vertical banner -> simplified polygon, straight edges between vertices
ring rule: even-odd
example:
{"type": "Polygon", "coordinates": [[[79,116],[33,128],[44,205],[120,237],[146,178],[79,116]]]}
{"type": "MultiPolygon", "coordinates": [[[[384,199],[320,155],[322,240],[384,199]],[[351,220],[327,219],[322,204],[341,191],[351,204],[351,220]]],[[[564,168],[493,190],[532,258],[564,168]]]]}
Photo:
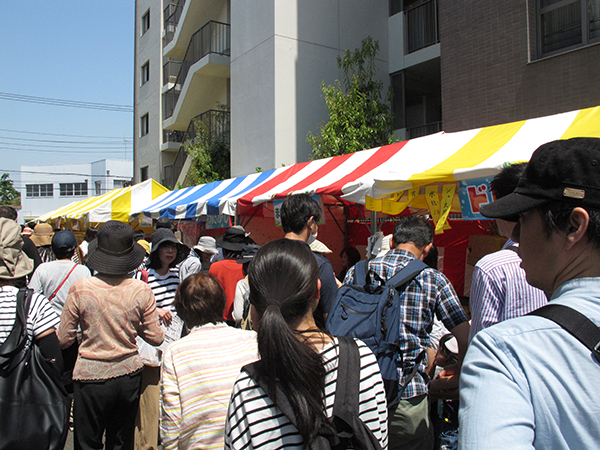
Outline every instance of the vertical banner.
{"type": "Polygon", "coordinates": [[[456,186],[453,182],[452,184],[446,184],[442,186],[441,214],[439,220],[436,224],[435,230],[436,234],[442,233],[444,229],[448,229],[451,227],[447,223],[447,219],[451,209],[452,203],[456,190],[456,186]]]}
{"type": "Polygon", "coordinates": [[[450,225],[446,221],[451,205],[455,189],[455,185],[445,185],[449,187],[442,192],[443,198],[441,203],[438,192],[438,185],[430,185],[425,187],[425,195],[435,227],[435,234],[443,233],[443,230],[450,229],[450,225]],[[446,209],[442,210],[442,204],[444,204],[446,209]]]}
{"type": "Polygon", "coordinates": [[[384,199],[382,206],[382,212],[391,215],[397,215],[403,212],[417,196],[419,192],[419,188],[417,187],[401,192],[397,199],[384,199]]]}
{"type": "Polygon", "coordinates": [[[486,177],[470,180],[460,180],[459,196],[463,219],[464,220],[483,220],[488,218],[481,215],[479,211],[481,206],[494,201],[493,195],[489,186],[489,184],[493,177],[486,177]]]}

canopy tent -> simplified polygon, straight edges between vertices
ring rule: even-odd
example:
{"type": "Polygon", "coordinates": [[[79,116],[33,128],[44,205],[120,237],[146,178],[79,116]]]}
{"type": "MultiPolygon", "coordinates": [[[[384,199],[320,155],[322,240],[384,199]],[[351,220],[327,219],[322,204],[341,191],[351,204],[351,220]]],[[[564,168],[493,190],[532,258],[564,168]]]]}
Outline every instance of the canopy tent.
{"type": "MultiPolygon", "coordinates": [[[[301,163],[265,172],[178,190],[165,194],[145,208],[138,210],[154,217],[165,216],[174,219],[192,218],[207,214],[240,214],[255,206],[296,193],[328,195],[350,202],[365,205],[370,209],[397,214],[418,196],[418,188],[446,183],[454,184],[454,191],[442,192],[442,201],[450,212],[450,204],[461,209],[455,194],[457,181],[476,179],[497,174],[506,162],[528,161],[535,148],[549,141],[574,137],[600,137],[600,106],[534,119],[452,133],[440,133],[350,154],[301,163]],[[391,199],[386,203],[380,199],[391,199]]],[[[428,190],[429,200],[433,199],[433,190],[428,190]]],[[[432,208],[429,201],[425,207],[432,208]]]]}
{"type": "Polygon", "coordinates": [[[132,211],[139,210],[151,202],[160,195],[168,191],[165,187],[153,180],[149,179],[141,183],[124,188],[115,189],[105,194],[98,196],[94,196],[81,201],[75,202],[41,216],[36,220],[40,222],[55,219],[73,219],[82,220],[92,223],[101,223],[111,220],[116,220],[128,222],[132,211]]]}

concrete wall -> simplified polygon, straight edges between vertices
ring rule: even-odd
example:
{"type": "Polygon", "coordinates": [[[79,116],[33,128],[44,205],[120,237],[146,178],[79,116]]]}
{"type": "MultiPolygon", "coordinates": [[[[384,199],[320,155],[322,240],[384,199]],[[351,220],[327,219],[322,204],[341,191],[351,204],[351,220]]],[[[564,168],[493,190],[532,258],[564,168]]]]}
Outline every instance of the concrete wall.
{"type": "Polygon", "coordinates": [[[136,0],[135,7],[135,16],[136,24],[135,28],[134,111],[134,177],[136,182],[140,180],[140,171],[142,167],[148,166],[148,176],[160,182],[161,178],[161,161],[160,146],[162,142],[162,122],[161,99],[162,75],[162,49],[163,9],[161,0],[136,0]],[[140,137],[140,118],[149,113],[149,134],[140,137]],[[141,68],[148,60],[150,64],[150,80],[141,87],[141,68]],[[150,10],[150,27],[142,36],[141,22],[142,16],[150,10]]]}
{"type": "Polygon", "coordinates": [[[536,61],[530,55],[535,47],[535,1],[509,0],[503,2],[439,0],[442,88],[443,128],[448,132],[515,121],[600,105],[600,84],[597,77],[600,72],[600,45],[586,47],[536,61]]]}
{"type": "Polygon", "coordinates": [[[256,167],[266,170],[308,160],[310,156],[310,148],[306,142],[308,130],[316,134],[318,124],[327,119],[327,111],[321,93],[321,83],[331,84],[341,77],[335,58],[344,50],[360,47],[360,41],[369,35],[380,42],[379,78],[388,83],[387,48],[387,3],[373,0],[301,0],[248,0],[233,2],[231,14],[232,50],[231,65],[232,177],[254,172],[256,167]]]}

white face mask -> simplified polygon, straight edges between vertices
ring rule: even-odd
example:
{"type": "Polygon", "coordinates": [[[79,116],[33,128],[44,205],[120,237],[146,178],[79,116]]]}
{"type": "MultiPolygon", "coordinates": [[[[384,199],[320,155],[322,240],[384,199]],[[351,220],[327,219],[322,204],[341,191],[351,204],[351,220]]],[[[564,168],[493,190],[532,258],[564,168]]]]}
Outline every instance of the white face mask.
{"type": "Polygon", "coordinates": [[[315,234],[310,233],[307,241],[307,244],[310,245],[315,241],[316,241],[318,234],[318,227],[315,223],[317,229],[315,233],[315,234]]]}

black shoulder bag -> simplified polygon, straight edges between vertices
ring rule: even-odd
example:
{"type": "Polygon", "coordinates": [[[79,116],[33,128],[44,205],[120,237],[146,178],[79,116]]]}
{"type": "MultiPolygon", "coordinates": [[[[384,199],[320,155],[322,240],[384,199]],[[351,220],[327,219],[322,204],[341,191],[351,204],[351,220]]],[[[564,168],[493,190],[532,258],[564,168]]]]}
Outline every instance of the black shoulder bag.
{"type": "Polygon", "coordinates": [[[0,450],[26,449],[31,450],[63,450],[67,436],[70,401],[61,382],[61,375],[56,367],[44,358],[38,346],[32,341],[27,348],[27,318],[33,293],[31,289],[21,288],[17,296],[17,311],[15,323],[12,331],[0,348],[0,450]]]}
{"type": "MultiPolygon", "coordinates": [[[[310,450],[326,450],[330,449],[339,450],[345,449],[366,450],[381,450],[381,446],[378,440],[364,422],[359,418],[360,364],[360,356],[357,344],[352,337],[338,336],[339,349],[338,371],[332,421],[333,431],[323,426],[311,445],[310,450]]],[[[296,416],[288,399],[278,386],[277,389],[277,407],[283,412],[293,425],[297,427],[296,416]]],[[[254,363],[242,367],[259,385],[268,394],[268,380],[258,376],[254,363]]]]}

